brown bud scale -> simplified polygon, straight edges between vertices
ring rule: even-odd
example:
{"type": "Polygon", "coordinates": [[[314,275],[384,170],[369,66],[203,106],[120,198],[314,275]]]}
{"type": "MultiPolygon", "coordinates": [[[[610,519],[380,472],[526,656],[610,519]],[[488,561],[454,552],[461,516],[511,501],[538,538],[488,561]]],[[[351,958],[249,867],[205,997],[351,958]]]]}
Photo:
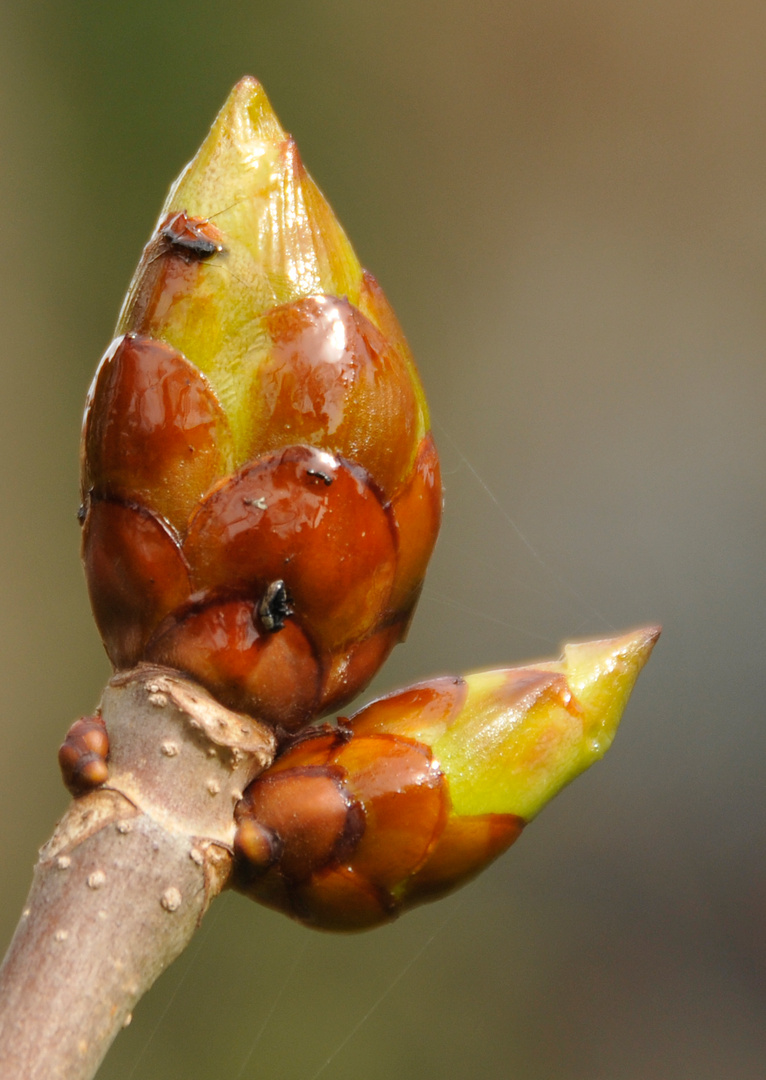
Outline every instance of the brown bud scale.
{"type": "Polygon", "coordinates": [[[64,783],[73,795],[77,796],[86,794],[105,783],[108,778],[107,762],[109,751],[109,741],[105,726],[100,715],[79,718],[70,728],[64,741],[59,749],[58,757],[64,783]]]}
{"type": "MultiPolygon", "coordinates": [[[[443,894],[463,883],[509,846],[521,832],[524,822],[513,814],[456,817],[451,811],[448,781],[425,743],[391,732],[339,729],[301,738],[278,758],[272,767],[250,785],[238,807],[237,887],[248,895],[307,924],[323,929],[361,929],[389,920],[413,904],[443,894]],[[269,837],[268,858],[264,858],[263,834],[269,837]]],[[[423,705],[432,723],[453,709],[455,694],[446,686],[423,705]]],[[[458,688],[456,680],[439,680],[458,688]]]]}
{"type": "Polygon", "coordinates": [[[439,527],[441,508],[439,469],[421,383],[400,326],[377,281],[361,268],[330,208],[306,172],[293,140],[282,131],[258,84],[246,79],[236,88],[198,157],[173,188],[131,283],[114,339],[98,369],[87,402],[82,441],[81,482],[84,566],[94,613],[109,657],[118,670],[146,661],[170,665],[199,680],[223,702],[291,732],[346,703],[361,691],[408,628],[439,527]],[[221,203],[221,184],[233,196],[221,203]]]}

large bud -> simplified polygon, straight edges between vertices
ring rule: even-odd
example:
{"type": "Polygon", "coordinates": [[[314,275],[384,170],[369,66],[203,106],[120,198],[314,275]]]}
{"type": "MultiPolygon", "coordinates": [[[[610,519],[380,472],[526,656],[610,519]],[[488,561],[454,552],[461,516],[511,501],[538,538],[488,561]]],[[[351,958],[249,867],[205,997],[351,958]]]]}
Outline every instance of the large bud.
{"type": "Polygon", "coordinates": [[[172,188],[129,290],[113,342],[101,362],[88,398],[82,442],[83,556],[94,613],[110,659],[120,669],[144,660],[176,667],[201,681],[226,704],[292,730],[346,702],[362,689],[406,630],[438,530],[441,508],[439,469],[421,384],[397,320],[375,279],[363,270],[326,201],[304,169],[293,140],[283,132],[259,83],[247,77],[236,86],[197,155],[172,188]]]}
{"type": "Polygon", "coordinates": [[[250,785],[236,811],[238,826],[236,845],[238,888],[257,900],[310,925],[331,930],[361,930],[389,920],[416,903],[443,895],[478,873],[514,841],[525,826],[561,788],[601,757],[610,745],[634,683],[660,632],[650,627],[613,639],[567,646],[561,661],[426,682],[374,702],[337,727],[303,735],[250,785]]]}

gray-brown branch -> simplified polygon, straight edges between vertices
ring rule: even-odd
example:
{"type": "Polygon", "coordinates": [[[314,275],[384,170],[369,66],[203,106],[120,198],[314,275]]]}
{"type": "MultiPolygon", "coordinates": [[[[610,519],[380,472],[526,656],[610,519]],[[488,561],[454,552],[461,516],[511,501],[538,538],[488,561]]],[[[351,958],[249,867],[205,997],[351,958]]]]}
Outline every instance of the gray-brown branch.
{"type": "Polygon", "coordinates": [[[233,808],[247,782],[273,760],[274,735],[251,718],[227,711],[195,685],[166,670],[143,667],[114,679],[105,690],[101,711],[110,739],[109,784],[89,795],[75,800],[40,854],[28,900],[0,972],[0,1076],[5,1080],[91,1080],[118,1031],[129,1022],[134,1004],[191,939],[209,905],[229,880],[234,829],[233,808]]]}

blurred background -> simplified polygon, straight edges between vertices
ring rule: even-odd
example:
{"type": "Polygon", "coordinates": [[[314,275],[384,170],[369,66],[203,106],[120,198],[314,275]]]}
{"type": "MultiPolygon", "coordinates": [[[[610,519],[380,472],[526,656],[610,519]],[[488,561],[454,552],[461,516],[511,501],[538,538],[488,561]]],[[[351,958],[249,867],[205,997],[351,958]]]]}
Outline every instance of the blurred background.
{"type": "Polygon", "coordinates": [[[257,74],[367,265],[384,285],[414,346],[431,404],[448,489],[443,530],[408,643],[397,650],[366,697],[426,676],[557,655],[562,641],[658,621],[666,628],[607,759],[554,802],[511,852],[462,893],[364,937],[314,934],[231,894],[215,904],[194,944],[144,999],[102,1067],[103,1080],[282,1080],[475,1077],[527,1080],[761,1080],[766,1072],[766,837],[764,685],[766,542],[766,8],[755,0],[626,0],[425,0],[203,3],[197,0],[5,3],[0,7],[1,414],[0,650],[0,842],[5,853],[0,930],[4,947],[21,909],[36,852],[67,803],[55,751],[71,720],[95,706],[109,671],[88,608],[78,557],[77,449],[83,398],[168,185],[196,149],[234,80],[257,74]]]}

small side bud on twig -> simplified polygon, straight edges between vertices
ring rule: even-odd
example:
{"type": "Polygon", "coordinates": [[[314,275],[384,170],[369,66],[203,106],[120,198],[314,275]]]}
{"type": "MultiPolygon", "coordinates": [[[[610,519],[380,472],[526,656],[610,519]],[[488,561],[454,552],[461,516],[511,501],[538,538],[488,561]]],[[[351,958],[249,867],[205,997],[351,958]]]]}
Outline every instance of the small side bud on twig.
{"type": "Polygon", "coordinates": [[[58,757],[64,783],[73,795],[79,796],[93,790],[106,782],[108,775],[107,761],[109,750],[109,742],[105,726],[100,715],[81,718],[73,724],[59,750],[58,757]]]}
{"type": "Polygon", "coordinates": [[[388,920],[414,904],[443,895],[476,874],[507,848],[542,807],[566,784],[606,753],[636,678],[660,633],[656,627],[615,638],[566,647],[563,660],[422,683],[372,703],[338,728],[304,735],[249,787],[237,809],[238,831],[235,847],[239,888],[254,898],[314,927],[339,930],[362,929],[388,920]]]}

